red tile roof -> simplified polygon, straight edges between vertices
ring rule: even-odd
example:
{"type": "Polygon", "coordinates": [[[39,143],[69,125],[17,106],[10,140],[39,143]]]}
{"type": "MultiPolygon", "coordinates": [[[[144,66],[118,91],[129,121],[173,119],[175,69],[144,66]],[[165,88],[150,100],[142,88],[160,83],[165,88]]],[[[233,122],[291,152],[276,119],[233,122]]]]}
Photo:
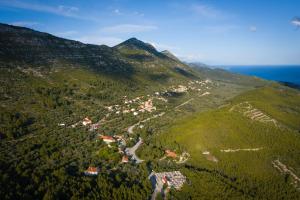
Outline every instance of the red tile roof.
{"type": "Polygon", "coordinates": [[[165,156],[175,158],[177,157],[177,154],[174,152],[170,150],[166,150],[165,152],[167,155],[165,156]]]}
{"type": "Polygon", "coordinates": [[[89,168],[85,171],[90,172],[98,172],[98,168],[96,167],[87,167],[89,168]]]}
{"type": "Polygon", "coordinates": [[[104,139],[109,140],[116,140],[111,136],[100,136],[100,138],[104,140],[104,139]]]}
{"type": "Polygon", "coordinates": [[[122,158],[122,162],[128,162],[129,161],[128,156],[123,156],[122,158]]]}

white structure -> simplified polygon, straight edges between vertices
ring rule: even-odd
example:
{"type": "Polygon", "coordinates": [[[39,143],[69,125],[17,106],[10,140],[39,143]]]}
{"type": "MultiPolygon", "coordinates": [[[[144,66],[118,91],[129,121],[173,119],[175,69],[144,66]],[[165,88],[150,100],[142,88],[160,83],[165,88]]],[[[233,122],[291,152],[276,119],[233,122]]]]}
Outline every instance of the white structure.
{"type": "Polygon", "coordinates": [[[87,117],[83,119],[82,123],[85,127],[86,126],[90,124],[92,124],[92,121],[87,117]]]}

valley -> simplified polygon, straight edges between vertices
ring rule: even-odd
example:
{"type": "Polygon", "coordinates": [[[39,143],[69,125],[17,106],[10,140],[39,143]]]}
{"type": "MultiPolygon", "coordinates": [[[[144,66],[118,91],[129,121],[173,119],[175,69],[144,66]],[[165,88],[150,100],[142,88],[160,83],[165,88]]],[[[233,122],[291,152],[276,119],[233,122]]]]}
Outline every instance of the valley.
{"type": "Polygon", "coordinates": [[[0,195],[5,199],[158,199],[226,199],[300,199],[299,186],[300,117],[300,91],[277,83],[257,78],[230,73],[224,70],[197,67],[182,62],[169,52],[159,52],[151,45],[134,38],[128,40],[114,47],[91,45],[64,39],[29,29],[1,24],[0,35],[0,90],[1,95],[0,130],[0,164],[1,184],[0,195]]]}

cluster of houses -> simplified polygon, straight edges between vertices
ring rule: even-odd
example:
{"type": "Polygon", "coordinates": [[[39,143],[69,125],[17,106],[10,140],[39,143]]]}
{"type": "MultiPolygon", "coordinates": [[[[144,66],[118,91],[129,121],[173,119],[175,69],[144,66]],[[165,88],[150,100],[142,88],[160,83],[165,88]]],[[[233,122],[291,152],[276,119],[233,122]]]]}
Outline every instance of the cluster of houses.
{"type": "Polygon", "coordinates": [[[173,160],[177,162],[175,163],[179,163],[178,164],[186,162],[189,159],[190,155],[190,154],[186,152],[182,152],[182,154],[181,155],[177,155],[177,153],[168,149],[166,150],[165,151],[165,157],[161,158],[163,159],[168,158],[174,159],[173,160]]]}
{"type": "MultiPolygon", "coordinates": [[[[118,135],[111,136],[105,135],[99,135],[99,139],[100,139],[104,142],[110,147],[110,144],[113,143],[118,142],[119,146],[119,153],[123,154],[122,158],[121,163],[127,163],[129,162],[129,158],[120,147],[122,145],[126,145],[126,143],[123,137],[124,136],[118,135]]],[[[90,176],[94,176],[98,175],[99,171],[99,168],[95,167],[89,166],[87,170],[83,173],[86,175],[90,176]]]]}
{"type": "Polygon", "coordinates": [[[188,86],[188,88],[192,90],[201,91],[201,88],[196,87],[196,85],[200,85],[202,88],[202,90],[204,86],[204,89],[211,89],[211,87],[210,87],[213,82],[209,79],[207,79],[203,81],[189,81],[188,86]]]}
{"type": "Polygon", "coordinates": [[[115,112],[115,114],[120,114],[121,112],[124,114],[131,113],[135,116],[136,116],[140,113],[138,112],[143,112],[148,111],[146,112],[151,112],[156,110],[156,108],[153,104],[153,98],[150,98],[144,101],[143,102],[144,96],[133,98],[135,99],[129,100],[128,100],[126,96],[124,96],[125,100],[124,99],[124,104],[123,106],[117,105],[119,104],[106,107],[109,112],[115,112]]]}
{"type": "Polygon", "coordinates": [[[182,85],[178,85],[177,87],[172,89],[173,92],[179,93],[183,93],[187,91],[189,89],[187,87],[182,85]]]}
{"type": "MultiPolygon", "coordinates": [[[[190,88],[190,90],[203,91],[195,85],[200,85],[201,87],[205,87],[206,85],[206,89],[211,89],[209,84],[210,84],[214,83],[210,80],[208,79],[201,81],[192,81],[188,82],[188,86],[182,85],[172,86],[167,90],[159,92],[158,91],[153,94],[155,95],[139,96],[132,99],[128,99],[127,96],[124,96],[124,104],[122,105],[117,105],[119,104],[108,106],[106,107],[109,112],[112,113],[119,114],[124,113],[122,114],[132,113],[132,115],[137,116],[141,112],[152,112],[156,110],[156,108],[153,104],[153,99],[157,99],[163,101],[163,102],[167,102],[168,100],[163,97],[163,95],[172,96],[171,92],[182,93],[187,92],[190,88]]],[[[209,92],[205,92],[200,96],[205,96],[210,94],[209,92]]]]}

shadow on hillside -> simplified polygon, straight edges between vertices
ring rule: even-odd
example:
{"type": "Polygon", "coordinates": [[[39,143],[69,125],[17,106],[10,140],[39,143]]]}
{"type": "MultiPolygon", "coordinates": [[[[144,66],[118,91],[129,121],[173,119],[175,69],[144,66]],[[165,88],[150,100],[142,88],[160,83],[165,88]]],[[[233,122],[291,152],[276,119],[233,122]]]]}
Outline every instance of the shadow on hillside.
{"type": "Polygon", "coordinates": [[[176,73],[180,73],[179,74],[189,78],[197,78],[195,75],[188,71],[179,67],[175,67],[174,70],[176,73]]]}

